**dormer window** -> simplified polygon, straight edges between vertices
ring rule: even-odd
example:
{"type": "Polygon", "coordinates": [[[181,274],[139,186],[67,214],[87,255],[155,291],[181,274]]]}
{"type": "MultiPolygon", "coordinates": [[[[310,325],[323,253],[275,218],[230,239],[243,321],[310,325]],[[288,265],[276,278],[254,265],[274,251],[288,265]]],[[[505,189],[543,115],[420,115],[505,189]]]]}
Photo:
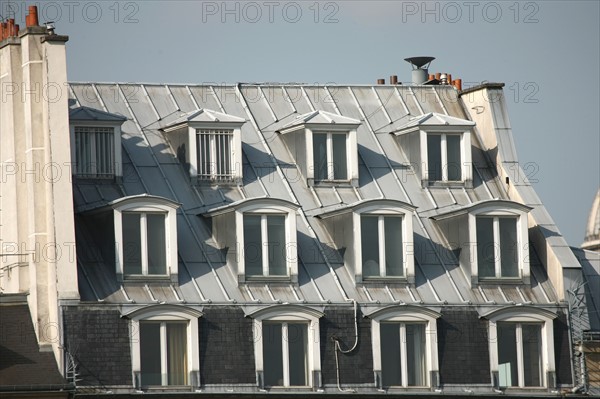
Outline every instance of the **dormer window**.
{"type": "Polygon", "coordinates": [[[239,182],[242,178],[241,126],[245,123],[244,119],[219,112],[206,109],[202,109],[187,114],[173,121],[163,128],[180,161],[188,170],[193,181],[211,183],[239,182]]]}
{"type": "Polygon", "coordinates": [[[122,198],[111,203],[114,215],[115,253],[116,272],[119,279],[133,279],[166,278],[176,282],[178,273],[176,213],[179,204],[164,198],[145,195],[122,198]]]}
{"type": "Polygon", "coordinates": [[[80,107],[69,110],[71,141],[72,145],[71,156],[73,163],[72,173],[78,178],[91,179],[112,179],[122,175],[121,158],[121,124],[127,120],[123,116],[109,113],[87,107],[80,107]]]}
{"type": "Polygon", "coordinates": [[[424,187],[448,186],[457,185],[470,187],[472,183],[471,146],[470,132],[475,123],[471,121],[436,113],[430,113],[416,117],[394,132],[400,145],[407,155],[420,178],[424,187]]]}
{"type": "Polygon", "coordinates": [[[326,225],[338,248],[345,248],[344,259],[346,265],[354,275],[356,282],[379,281],[384,280],[414,282],[414,264],[412,219],[415,208],[408,204],[393,200],[366,200],[355,204],[323,213],[318,216],[326,225]]]}
{"type": "Polygon", "coordinates": [[[322,111],[315,111],[310,113],[299,116],[279,130],[288,147],[296,159],[301,171],[306,178],[309,185],[345,184],[358,185],[358,151],[356,137],[356,130],[361,121],[322,111]]]}
{"type": "Polygon", "coordinates": [[[280,280],[297,282],[298,272],[296,224],[296,215],[297,205],[280,199],[268,198],[255,198],[237,202],[210,210],[204,215],[211,218],[213,237],[218,245],[226,251],[226,261],[238,278],[239,282],[271,280],[280,280]]]}
{"type": "Polygon", "coordinates": [[[527,214],[532,208],[515,202],[503,200],[491,200],[477,203],[461,209],[438,215],[434,217],[443,232],[454,249],[459,249],[459,261],[465,272],[471,275],[472,284],[487,282],[509,281],[529,283],[530,278],[528,229],[527,214]]]}

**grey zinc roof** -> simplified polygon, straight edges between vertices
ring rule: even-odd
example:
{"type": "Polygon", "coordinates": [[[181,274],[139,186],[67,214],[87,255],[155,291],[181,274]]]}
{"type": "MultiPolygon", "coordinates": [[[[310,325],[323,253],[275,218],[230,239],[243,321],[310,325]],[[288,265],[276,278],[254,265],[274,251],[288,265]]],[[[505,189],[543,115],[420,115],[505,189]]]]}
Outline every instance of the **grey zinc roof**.
{"type": "Polygon", "coordinates": [[[430,217],[467,207],[478,201],[509,198],[475,135],[472,140],[474,168],[473,188],[422,188],[420,180],[410,169],[409,159],[389,133],[412,118],[435,112],[444,120],[467,119],[455,89],[449,86],[374,86],[228,85],[215,86],[71,83],[70,92],[74,107],[90,107],[102,112],[122,114],[128,119],[122,125],[123,180],[113,183],[76,182],[74,189],[75,206],[79,212],[98,207],[124,196],[146,194],[164,197],[182,205],[177,212],[179,260],[179,283],[120,284],[116,282],[113,262],[100,250],[102,240],[83,216],[77,216],[77,235],[80,290],[83,300],[117,303],[235,303],[246,305],[285,303],[300,304],[348,303],[348,299],[355,299],[365,307],[378,307],[399,303],[438,306],[444,303],[462,305],[471,303],[486,306],[524,303],[555,305],[557,298],[534,248],[530,249],[532,286],[487,285],[472,289],[454,254],[449,248],[430,217]],[[225,257],[213,239],[208,220],[196,216],[221,207],[256,197],[268,197],[298,204],[297,221],[299,256],[299,281],[297,285],[286,283],[239,283],[225,262],[225,257]],[[317,215],[323,211],[346,207],[367,199],[385,199],[401,201],[416,208],[414,224],[416,284],[412,286],[390,282],[357,285],[343,262],[343,250],[334,247],[332,237],[317,215]],[[241,126],[243,158],[243,182],[239,185],[193,185],[160,127],[199,109],[210,109],[248,121],[241,126]],[[302,177],[294,159],[277,131],[298,122],[305,115],[358,122],[359,187],[308,187],[302,177]]]}

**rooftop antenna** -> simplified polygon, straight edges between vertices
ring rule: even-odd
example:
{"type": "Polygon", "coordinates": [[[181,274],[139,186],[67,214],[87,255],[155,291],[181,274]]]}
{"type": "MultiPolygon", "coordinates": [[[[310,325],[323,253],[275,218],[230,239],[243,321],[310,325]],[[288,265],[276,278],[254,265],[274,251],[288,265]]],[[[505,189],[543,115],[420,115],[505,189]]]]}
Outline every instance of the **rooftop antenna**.
{"type": "Polygon", "coordinates": [[[436,57],[422,56],[417,57],[413,57],[405,58],[405,60],[413,66],[412,77],[412,83],[418,85],[425,83],[428,79],[428,69],[430,64],[436,57]]]}

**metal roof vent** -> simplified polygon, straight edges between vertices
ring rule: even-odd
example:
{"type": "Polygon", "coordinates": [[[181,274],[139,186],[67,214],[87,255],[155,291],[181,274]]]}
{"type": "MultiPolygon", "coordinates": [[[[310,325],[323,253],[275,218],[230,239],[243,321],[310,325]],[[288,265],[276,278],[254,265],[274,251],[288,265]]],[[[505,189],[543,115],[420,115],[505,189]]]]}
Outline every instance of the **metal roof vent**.
{"type": "Polygon", "coordinates": [[[412,77],[412,83],[417,85],[424,84],[428,79],[428,69],[429,65],[436,57],[420,56],[418,57],[413,57],[405,58],[405,61],[409,62],[413,66],[412,77]]]}

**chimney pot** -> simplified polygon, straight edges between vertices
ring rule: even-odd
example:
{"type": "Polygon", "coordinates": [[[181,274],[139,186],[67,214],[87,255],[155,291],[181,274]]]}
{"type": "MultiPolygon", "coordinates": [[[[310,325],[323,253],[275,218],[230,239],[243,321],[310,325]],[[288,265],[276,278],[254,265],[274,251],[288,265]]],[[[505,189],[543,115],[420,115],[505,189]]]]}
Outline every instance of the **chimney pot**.
{"type": "Polygon", "coordinates": [[[454,85],[457,90],[462,91],[462,79],[455,79],[453,82],[454,85]]]}
{"type": "Polygon", "coordinates": [[[8,22],[7,30],[5,34],[5,37],[9,37],[14,36],[14,19],[9,19],[8,22]]]}
{"type": "Polygon", "coordinates": [[[441,79],[441,73],[436,73],[435,76],[435,77],[439,82],[441,79]]]}
{"type": "Polygon", "coordinates": [[[397,75],[391,75],[390,78],[390,84],[394,85],[398,84],[398,79],[397,75]]]}
{"type": "Polygon", "coordinates": [[[18,36],[18,31],[19,33],[20,26],[19,24],[15,24],[14,27],[14,35],[15,37],[18,36]]]}
{"type": "Polygon", "coordinates": [[[377,84],[380,85],[384,85],[385,83],[385,79],[377,79],[377,84]]]}
{"type": "Polygon", "coordinates": [[[33,5],[31,6],[29,6],[29,20],[30,24],[26,26],[38,26],[39,23],[38,18],[38,11],[37,6],[33,5]]]}
{"type": "Polygon", "coordinates": [[[452,76],[451,74],[447,74],[447,84],[450,85],[452,84],[452,76]]]}

